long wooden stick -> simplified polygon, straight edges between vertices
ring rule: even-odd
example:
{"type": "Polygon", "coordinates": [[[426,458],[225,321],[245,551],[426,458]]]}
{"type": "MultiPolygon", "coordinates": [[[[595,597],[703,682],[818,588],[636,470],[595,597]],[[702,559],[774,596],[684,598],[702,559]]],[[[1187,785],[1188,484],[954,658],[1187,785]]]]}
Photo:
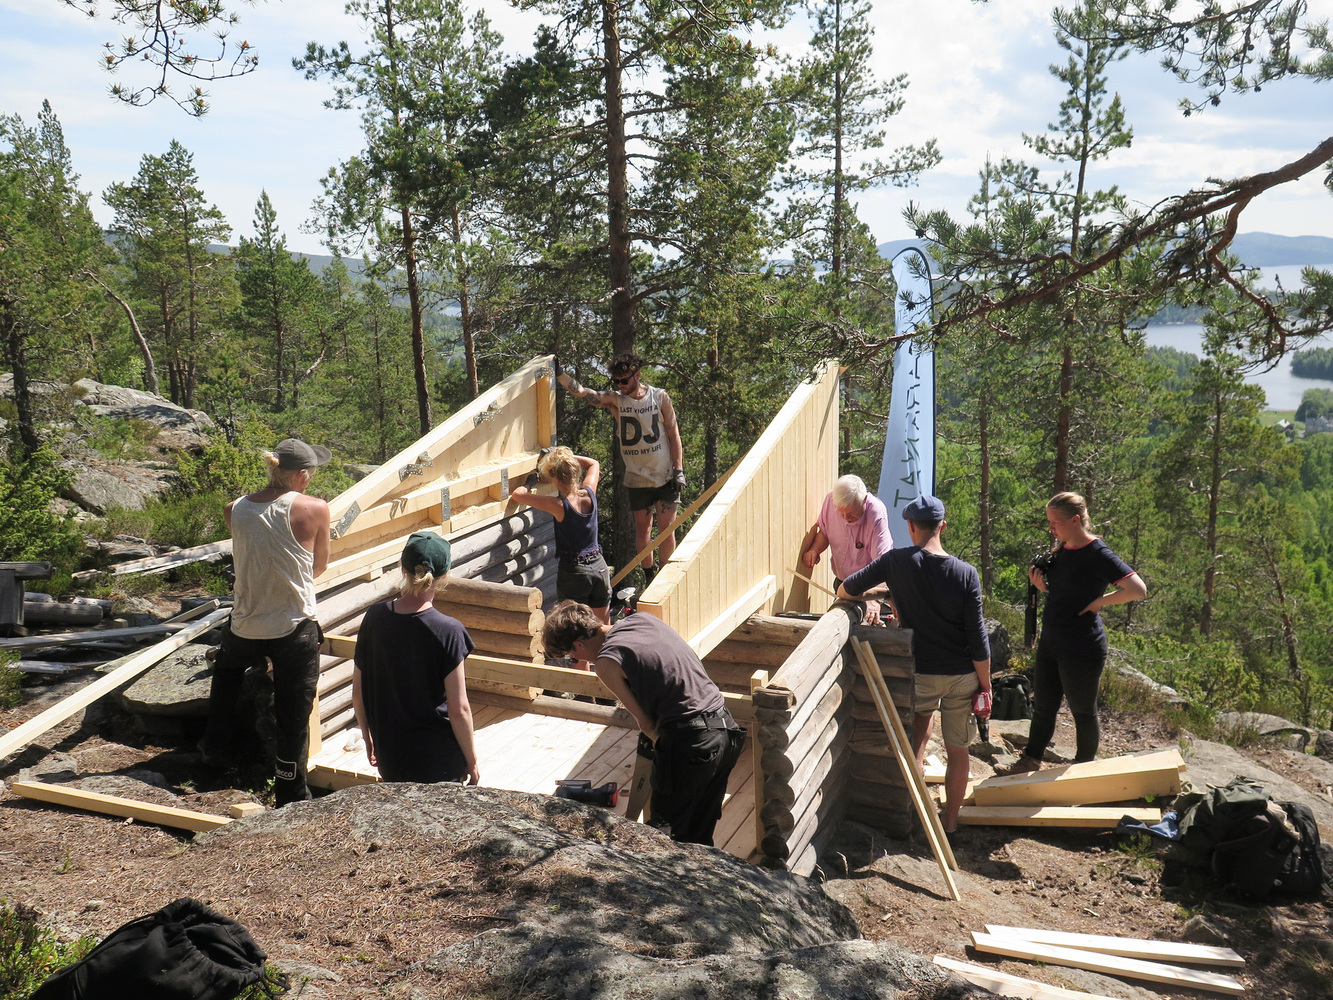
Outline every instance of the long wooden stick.
{"type": "Polygon", "coordinates": [[[907,780],[909,791],[951,896],[956,901],[962,900],[950,869],[957,870],[957,863],[925,787],[904,730],[873,653],[867,644],[853,637],[850,641],[861,663],[897,761],[907,780]]]}
{"type": "Polygon", "coordinates": [[[157,824],[199,832],[215,829],[233,821],[226,817],[78,789],[34,781],[13,781],[11,790],[22,797],[116,816],[132,818],[157,824]]]}
{"type": "Polygon", "coordinates": [[[0,739],[0,761],[16,750],[25,747],[35,739],[104,696],[120,688],[176,650],[229,617],[232,610],[230,606],[217,610],[173,636],[154,645],[134,656],[116,670],[58,703],[0,739]]]}
{"type": "Polygon", "coordinates": [[[720,489],[745,459],[741,458],[694,501],[664,530],[646,547],[634,556],[631,561],[614,576],[611,581],[612,588],[623,579],[664,541],[683,522],[693,515],[704,502],[720,489]]]}
{"type": "Polygon", "coordinates": [[[836,598],[837,594],[833,591],[817,583],[810,578],[794,570],[793,575],[797,578],[807,583],[828,595],[836,598]]]}

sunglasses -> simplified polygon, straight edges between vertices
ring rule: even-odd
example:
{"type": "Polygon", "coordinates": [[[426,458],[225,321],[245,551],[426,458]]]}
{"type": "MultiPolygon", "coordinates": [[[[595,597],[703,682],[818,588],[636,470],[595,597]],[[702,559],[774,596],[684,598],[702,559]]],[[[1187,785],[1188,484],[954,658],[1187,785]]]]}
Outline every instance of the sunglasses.
{"type": "Polygon", "coordinates": [[[626,385],[632,382],[639,376],[637,372],[627,376],[617,377],[613,376],[612,380],[615,384],[622,385],[626,385]]]}

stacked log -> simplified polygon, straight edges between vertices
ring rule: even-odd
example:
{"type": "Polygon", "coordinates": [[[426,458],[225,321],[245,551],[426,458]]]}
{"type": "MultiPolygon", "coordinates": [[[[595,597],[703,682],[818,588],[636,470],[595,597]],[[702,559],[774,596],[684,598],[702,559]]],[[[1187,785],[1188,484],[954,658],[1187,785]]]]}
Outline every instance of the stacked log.
{"type": "MultiPolygon", "coordinates": [[[[539,638],[546,618],[541,610],[543,595],[539,589],[473,579],[454,578],[451,574],[449,581],[436,597],[434,606],[441,612],[457,619],[467,628],[479,653],[537,663],[545,661],[539,638]]],[[[469,689],[532,701],[541,695],[541,688],[486,681],[468,680],[469,689]]]]}
{"type": "Polygon", "coordinates": [[[703,661],[708,674],[724,692],[749,695],[751,689],[751,678],[757,671],[774,675],[816,623],[812,620],[755,615],[740,626],[725,640],[713,649],[703,661]]]}
{"type": "MultiPolygon", "coordinates": [[[[918,825],[907,782],[894,757],[875,704],[857,657],[851,656],[849,662],[854,675],[852,715],[855,723],[850,749],[848,817],[895,837],[907,838],[918,825]]],[[[914,665],[911,630],[855,626],[850,633],[871,645],[900,718],[907,732],[911,733],[914,719],[914,665]]]]}
{"type": "Polygon", "coordinates": [[[808,873],[847,809],[846,780],[851,760],[849,746],[853,735],[852,694],[854,675],[844,649],[853,622],[860,619],[858,606],[840,601],[810,627],[767,685],[753,693],[760,751],[756,779],[762,789],[759,819],[763,831],[758,844],[764,865],[808,873]]]}

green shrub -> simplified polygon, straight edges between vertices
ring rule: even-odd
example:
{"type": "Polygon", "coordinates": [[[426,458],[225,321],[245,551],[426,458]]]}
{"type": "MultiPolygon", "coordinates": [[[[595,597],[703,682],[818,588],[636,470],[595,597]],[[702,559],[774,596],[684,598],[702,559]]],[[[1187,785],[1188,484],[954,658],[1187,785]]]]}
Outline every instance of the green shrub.
{"type": "Polygon", "coordinates": [[[1204,705],[1214,712],[1251,710],[1259,693],[1259,679],[1246,668],[1243,658],[1230,641],[1201,641],[1183,643],[1160,636],[1124,635],[1122,640],[1131,663],[1154,680],[1172,687],[1188,700],[1204,705]]]}
{"type": "Polygon", "coordinates": [[[0,461],[0,561],[49,561],[59,571],[67,573],[74,568],[83,547],[82,533],[71,517],[58,515],[49,510],[50,502],[71,485],[71,474],[57,466],[58,455],[44,446],[27,460],[19,462],[0,461]]]}
{"type": "Polygon", "coordinates": [[[161,427],[154,423],[136,418],[114,418],[96,415],[79,407],[78,425],[84,430],[86,443],[103,455],[112,460],[130,460],[147,458],[154,454],[153,444],[161,432],[161,427]]]}
{"type": "Polygon", "coordinates": [[[14,1000],[25,1000],[55,971],[80,959],[96,945],[95,939],[84,936],[71,943],[61,942],[52,930],[39,924],[37,912],[21,904],[12,907],[0,898],[0,996],[14,1000]]]}
{"type": "Polygon", "coordinates": [[[16,662],[19,658],[17,654],[4,650],[0,650],[0,708],[9,708],[17,706],[21,700],[21,687],[22,675],[20,671],[12,669],[10,665],[16,662]]]}

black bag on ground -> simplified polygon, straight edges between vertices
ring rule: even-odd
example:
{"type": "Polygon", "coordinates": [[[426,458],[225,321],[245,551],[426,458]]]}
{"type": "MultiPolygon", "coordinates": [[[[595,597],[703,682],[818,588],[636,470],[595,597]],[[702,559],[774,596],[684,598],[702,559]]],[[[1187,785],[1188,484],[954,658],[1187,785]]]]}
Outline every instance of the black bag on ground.
{"type": "Polygon", "coordinates": [[[992,692],[993,696],[992,718],[999,720],[1030,719],[1032,715],[1032,684],[1029,678],[1021,674],[1013,674],[994,679],[992,692]]]}
{"type": "Polygon", "coordinates": [[[1232,888],[1244,901],[1263,903],[1274,893],[1285,896],[1312,896],[1321,893],[1323,882],[1319,833],[1312,811],[1301,803],[1273,802],[1260,786],[1239,777],[1226,786],[1209,790],[1206,794],[1181,797],[1188,800],[1181,822],[1181,843],[1187,858],[1207,867],[1220,884],[1232,888]]]}
{"type": "Polygon", "coordinates": [[[32,994],[31,1000],[232,1000],[248,987],[263,983],[269,996],[276,996],[286,989],[285,978],[266,977],[266,956],[242,925],[191,898],[180,898],[157,911],[121,926],[78,962],[56,972],[32,994]]]}

